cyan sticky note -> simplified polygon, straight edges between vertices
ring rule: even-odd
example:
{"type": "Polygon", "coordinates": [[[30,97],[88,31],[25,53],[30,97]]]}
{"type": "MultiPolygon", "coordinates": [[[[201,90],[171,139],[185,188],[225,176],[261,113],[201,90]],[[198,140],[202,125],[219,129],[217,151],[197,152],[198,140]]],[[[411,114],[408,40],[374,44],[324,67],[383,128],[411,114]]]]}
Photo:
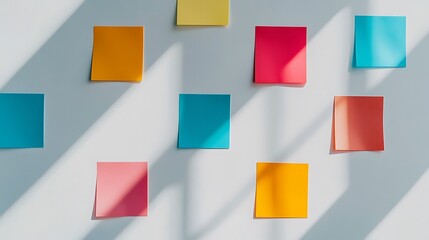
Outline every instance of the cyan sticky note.
{"type": "Polygon", "coordinates": [[[180,94],[179,99],[179,125],[178,148],[227,149],[230,145],[230,95],[222,94],[180,94]]]}
{"type": "Polygon", "coordinates": [[[44,144],[44,94],[2,93],[0,96],[0,148],[43,148],[44,144]]]}
{"type": "Polygon", "coordinates": [[[402,68],[406,67],[406,16],[355,16],[355,34],[354,57],[354,61],[353,66],[357,68],[402,68]]]}

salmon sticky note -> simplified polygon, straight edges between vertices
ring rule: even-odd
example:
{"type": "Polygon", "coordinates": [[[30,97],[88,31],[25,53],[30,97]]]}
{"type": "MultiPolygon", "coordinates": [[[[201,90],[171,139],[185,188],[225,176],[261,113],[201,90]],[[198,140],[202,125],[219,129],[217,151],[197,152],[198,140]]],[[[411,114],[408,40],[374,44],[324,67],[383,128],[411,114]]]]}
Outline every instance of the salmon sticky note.
{"type": "Polygon", "coordinates": [[[384,98],[380,96],[336,96],[334,99],[333,146],[335,151],[380,151],[384,150],[383,110],[384,98]]]}
{"type": "Polygon", "coordinates": [[[91,80],[96,81],[118,81],[139,82],[142,80],[144,59],[144,27],[124,27],[96,26],[94,29],[94,37],[91,76],[91,80]]]}
{"type": "Polygon", "coordinates": [[[229,24],[229,0],[177,0],[177,25],[204,25],[221,26],[225,26],[229,24]]]}
{"type": "Polygon", "coordinates": [[[0,148],[44,148],[44,94],[8,93],[2,93],[0,96],[0,148]]]}
{"type": "Polygon", "coordinates": [[[257,162],[256,190],[255,211],[255,218],[306,218],[308,209],[308,164],[282,163],[267,163],[257,162]]]}
{"type": "Polygon", "coordinates": [[[283,84],[304,85],[306,82],[306,53],[307,31],[307,27],[292,27],[270,26],[257,26],[255,30],[255,65],[254,82],[262,84],[283,84]]]}
{"type": "Polygon", "coordinates": [[[97,169],[96,197],[95,210],[95,215],[100,218],[134,216],[147,216],[148,210],[148,166],[146,162],[97,162],[97,169]]]}
{"type": "Polygon", "coordinates": [[[359,68],[402,68],[406,67],[406,16],[355,16],[355,40],[354,67],[359,68]]]}

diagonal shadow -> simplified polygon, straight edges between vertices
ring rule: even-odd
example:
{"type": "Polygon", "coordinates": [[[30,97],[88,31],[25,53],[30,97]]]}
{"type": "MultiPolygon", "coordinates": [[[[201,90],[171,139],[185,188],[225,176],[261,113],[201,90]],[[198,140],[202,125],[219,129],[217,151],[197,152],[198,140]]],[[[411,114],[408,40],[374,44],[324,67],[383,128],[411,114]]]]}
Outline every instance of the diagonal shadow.
{"type": "MultiPolygon", "coordinates": [[[[271,160],[271,162],[282,162],[293,154],[290,154],[299,147],[305,144],[306,140],[310,139],[311,135],[323,126],[325,121],[329,119],[331,109],[324,109],[311,123],[304,131],[300,134],[284,149],[271,160]]],[[[309,16],[318,16],[320,13],[319,9],[331,11],[331,15],[328,17],[332,17],[339,11],[346,7],[352,7],[354,11],[364,11],[367,6],[367,1],[348,1],[344,2],[340,1],[331,1],[327,2],[322,2],[316,7],[314,2],[306,5],[302,11],[305,12],[304,18],[309,18],[309,16]]],[[[271,142],[270,144],[272,151],[277,152],[278,148],[277,143],[271,139],[278,139],[279,132],[276,130],[276,126],[279,126],[276,120],[279,116],[278,112],[274,108],[271,112],[273,121],[272,119],[270,134],[271,138],[266,140],[271,142]]],[[[285,239],[286,237],[283,230],[284,226],[281,222],[275,219],[271,219],[271,227],[269,233],[269,239],[276,240],[285,239]]],[[[328,22],[329,19],[322,21],[319,20],[316,24],[321,28],[328,22]]],[[[311,20],[314,17],[310,17],[311,20]]],[[[310,25],[313,26],[314,23],[310,25]]],[[[310,31],[311,27],[309,27],[310,31]]]]}
{"type": "MultiPolygon", "coordinates": [[[[429,88],[429,83],[423,79],[416,79],[416,77],[427,76],[429,71],[425,65],[425,60],[429,52],[429,36],[426,36],[420,43],[407,57],[408,65],[406,69],[395,70],[384,79],[382,83],[373,89],[367,89],[360,94],[369,95],[385,95],[385,134],[386,148],[384,152],[380,153],[362,152],[349,154],[350,181],[349,188],[330,208],[305,235],[302,239],[365,239],[377,226],[384,218],[401,200],[429,167],[427,160],[429,154],[424,150],[429,130],[426,126],[429,119],[429,112],[425,106],[429,98],[424,89],[429,88]]],[[[369,79],[356,79],[351,81],[350,89],[364,89],[365,83],[369,79]]]]}
{"type": "MultiPolygon", "coordinates": [[[[188,239],[201,239],[205,235],[209,233],[215,229],[222,221],[225,218],[237,207],[239,207],[243,200],[251,193],[255,191],[255,182],[253,178],[235,195],[231,199],[228,203],[223,206],[213,218],[207,223],[197,231],[190,235],[188,239]]],[[[299,134],[290,145],[275,156],[272,162],[282,162],[289,157],[293,155],[300,145],[304,144],[313,134],[315,134],[320,127],[322,122],[327,120],[329,116],[328,109],[325,109],[306,126],[304,131],[299,134]]],[[[274,239],[277,237],[276,232],[274,232],[269,239],[274,239]]],[[[260,176],[264,177],[264,173],[260,176]]]]}
{"type": "MultiPolygon", "coordinates": [[[[248,54],[248,42],[253,36],[248,29],[253,27],[251,23],[253,10],[246,8],[253,4],[239,4],[245,7],[236,12],[240,19],[233,21],[230,28],[212,31],[203,29],[204,34],[194,32],[178,31],[173,34],[158,26],[164,24],[168,28],[173,21],[164,21],[171,11],[160,4],[135,1],[117,2],[88,0],[81,7],[27,64],[12,78],[11,82],[4,87],[3,91],[38,91],[47,93],[46,108],[54,110],[57,114],[47,115],[47,124],[52,130],[46,129],[46,150],[26,150],[19,152],[12,150],[1,151],[2,157],[17,159],[12,163],[6,163],[2,166],[1,183],[11,182],[15,177],[13,173],[24,171],[30,173],[13,189],[5,184],[0,185],[8,194],[6,198],[1,198],[2,213],[20,197],[39,177],[43,175],[68,148],[129,88],[128,84],[97,85],[88,83],[90,63],[91,42],[83,40],[92,38],[92,24],[142,24],[146,25],[146,47],[150,44],[151,48],[146,48],[146,68],[171,44],[175,36],[186,44],[183,91],[189,92],[198,91],[229,92],[233,94],[233,113],[237,112],[259,89],[251,85],[248,76],[244,77],[237,71],[233,71],[242,59],[239,54],[248,54]],[[207,75],[199,76],[193,71],[194,63],[214,55],[217,58],[210,58],[203,68],[207,75]],[[83,69],[74,64],[83,60],[80,54],[87,55],[87,67],[83,69]],[[201,44],[219,38],[221,47],[201,44]],[[236,46],[245,42],[245,46],[237,52],[236,46]],[[238,53],[226,61],[222,56],[234,55],[230,53],[238,53]],[[112,18],[111,22],[104,23],[103,19],[112,18]],[[225,32],[231,36],[220,37],[225,32]],[[33,159],[43,159],[43,164],[33,159]],[[51,71],[54,66],[59,71],[51,71]],[[243,33],[242,37],[237,37],[239,33],[243,33]],[[98,10],[103,5],[103,11],[98,10]],[[223,79],[221,85],[218,79],[223,79]],[[123,12],[128,12],[126,17],[123,12]],[[196,52],[190,53],[191,49],[196,52]]],[[[172,184],[180,184],[183,188],[183,239],[188,239],[189,234],[187,213],[189,208],[187,205],[189,192],[187,179],[189,163],[195,153],[194,151],[178,151],[173,143],[151,168],[151,182],[153,191],[150,196],[152,202],[161,191],[172,184]],[[169,171],[174,172],[168,176],[169,171]]],[[[287,10],[279,8],[283,15],[288,17],[282,20],[293,19],[292,22],[304,22],[313,27],[309,32],[309,37],[314,36],[330,17],[347,4],[334,1],[327,8],[325,3],[311,3],[319,5],[311,9],[318,18],[308,22],[302,12],[308,12],[309,1],[294,2],[287,10]]],[[[100,239],[113,239],[131,223],[132,219],[122,219],[118,221],[104,221],[96,226],[88,236],[88,240],[104,236],[100,239]]],[[[216,217],[214,223],[219,223],[223,217],[216,217]]],[[[239,9],[237,5],[231,9],[239,9]]],[[[238,0],[231,3],[238,4],[238,0]]],[[[251,47],[250,53],[254,54],[251,47]]],[[[175,5],[172,0],[171,6],[175,5]]]]}
{"type": "MultiPolygon", "coordinates": [[[[404,145],[400,138],[388,137],[386,141],[390,139],[396,139],[395,143],[391,143],[392,151],[387,150],[383,153],[357,153],[350,158],[350,188],[340,200],[327,213],[303,239],[348,239],[352,238],[361,239],[365,238],[370,232],[400,200],[426,170],[428,165],[424,160],[426,156],[418,156],[420,146],[416,147],[415,142],[404,145]],[[402,160],[411,157],[417,159],[412,165],[402,160]],[[333,223],[325,219],[334,219],[333,223]],[[373,165],[369,170],[368,165],[373,165]],[[413,153],[410,157],[409,151],[413,153]],[[389,166],[386,172],[385,167],[389,166]],[[359,159],[357,163],[354,159],[359,159]],[[404,177],[404,168],[406,172],[404,177]],[[311,231],[314,229],[319,231],[311,231]]],[[[406,71],[396,71],[384,80],[383,84],[371,91],[367,90],[361,78],[365,78],[366,73],[358,73],[352,76],[352,85],[349,91],[353,93],[385,95],[390,103],[390,107],[386,103],[386,119],[395,119],[393,124],[385,123],[386,132],[396,133],[400,136],[404,135],[410,138],[418,135],[421,143],[425,142],[424,136],[427,136],[427,130],[422,132],[419,128],[427,122],[427,115],[417,121],[408,116],[420,114],[412,111],[408,106],[418,106],[423,109],[426,98],[424,92],[420,93],[417,98],[412,99],[418,88],[421,92],[427,87],[425,82],[421,81],[415,85],[404,83],[403,79],[413,76],[424,76],[428,74],[423,66],[417,66],[417,72],[409,66],[410,74],[406,71]],[[410,128],[404,130],[400,127],[405,123],[411,127],[412,132],[408,132],[410,128]],[[410,113],[404,114],[396,109],[407,109],[410,113]],[[406,101],[398,97],[398,93],[405,96],[406,101]]],[[[427,51],[427,38],[409,55],[410,65],[414,58],[416,62],[422,63],[427,51]],[[419,52],[418,57],[415,52],[419,52]]],[[[219,213],[202,232],[198,232],[195,239],[202,237],[216,226],[224,218],[219,213]]],[[[232,209],[237,199],[234,199],[222,209],[232,209]]],[[[279,235],[274,234],[271,239],[280,239],[279,235]]],[[[238,193],[237,198],[246,192],[246,191],[238,193]]]]}
{"type": "MultiPolygon", "coordinates": [[[[349,5],[350,2],[332,0],[328,2],[295,1],[287,2],[264,3],[259,15],[254,15],[254,7],[258,2],[254,0],[245,2],[241,1],[231,1],[231,26],[224,28],[176,27],[172,38],[183,43],[184,48],[182,93],[231,93],[232,111],[232,117],[260,90],[267,87],[253,85],[253,53],[254,25],[309,25],[308,42],[312,39],[325,24],[340,10],[349,5]],[[316,17],[309,21],[308,14],[316,17]],[[199,66],[199,71],[195,71],[195,66],[199,66]],[[249,59],[248,63],[242,60],[249,59]],[[310,3],[313,8],[308,8],[310,3]],[[202,71],[205,75],[199,75],[202,71]],[[284,16],[282,19],[277,16],[284,16]]],[[[169,186],[178,185],[182,186],[181,213],[183,218],[181,222],[182,235],[179,239],[199,239],[219,225],[226,216],[222,212],[212,218],[209,225],[205,225],[200,231],[192,233],[189,225],[190,193],[188,177],[191,162],[198,150],[178,150],[174,138],[172,143],[150,168],[150,187],[149,202],[153,203],[159,194],[169,186]]],[[[99,223],[88,233],[84,239],[114,239],[132,223],[133,218],[103,220],[99,223]]],[[[222,209],[232,209],[239,205],[239,199],[245,197],[247,192],[252,191],[254,182],[252,182],[222,209]]],[[[293,146],[304,142],[306,134],[312,134],[306,131],[293,146]]],[[[316,128],[320,121],[318,118],[308,129],[316,128]]],[[[294,148],[288,148],[286,153],[292,153],[294,148]]],[[[171,8],[169,14],[173,13],[175,9],[171,8]]],[[[233,141],[231,147],[235,147],[233,141]]],[[[285,157],[279,155],[279,159],[285,157]]],[[[321,117],[325,117],[323,112],[321,117]]]]}
{"type": "MultiPolygon", "coordinates": [[[[413,143],[408,143],[406,148],[413,148],[411,157],[418,159],[413,166],[402,160],[410,157],[406,150],[399,153],[392,151],[374,155],[373,153],[356,153],[361,162],[353,162],[356,157],[351,158],[351,188],[339,202],[344,204],[338,204],[338,212],[335,204],[333,214],[336,221],[330,225],[322,224],[318,231],[328,227],[328,232],[333,233],[338,230],[338,226],[345,226],[340,234],[324,235],[319,233],[312,235],[314,239],[348,239],[352,238],[361,239],[365,238],[368,234],[400,200],[426,170],[428,165],[424,160],[424,156],[418,157],[418,147],[413,143]],[[348,214],[351,210],[360,219],[355,219],[348,223],[348,214]],[[368,172],[368,161],[377,161],[368,172]],[[384,169],[389,164],[388,172],[384,169]],[[407,174],[403,177],[404,168],[407,174]],[[390,179],[395,179],[392,185],[390,179]],[[352,208],[358,205],[357,210],[352,208]],[[342,222],[343,217],[347,222],[342,222]],[[354,194],[349,194],[351,190],[354,194]]],[[[426,99],[424,92],[419,93],[420,98],[412,101],[404,102],[402,98],[398,98],[397,93],[406,95],[405,99],[411,99],[416,89],[426,89],[427,85],[423,82],[417,85],[407,84],[396,85],[411,76],[425,76],[427,72],[418,72],[424,70],[424,66],[419,66],[419,71],[415,71],[410,74],[404,71],[395,72],[383,81],[385,82],[374,90],[369,91],[365,90],[365,94],[385,95],[389,99],[391,111],[395,109],[409,109],[408,105],[419,106],[422,110],[426,99]],[[407,91],[403,92],[404,85],[407,91]]],[[[398,135],[420,136],[422,143],[428,131],[419,132],[419,128],[427,122],[427,116],[418,121],[410,120],[408,116],[419,114],[412,111],[408,114],[397,112],[389,115],[389,106],[386,106],[386,119],[395,119],[395,126],[390,126],[386,123],[386,131],[401,133],[398,135]],[[410,126],[415,126],[413,133],[401,130],[401,126],[408,121],[410,126]]],[[[198,239],[212,230],[217,223],[221,222],[224,216],[220,212],[206,226],[191,239],[198,239]]],[[[366,88],[362,79],[365,73],[359,73],[354,75],[356,86],[351,87],[351,92],[358,93],[366,88]]],[[[415,58],[422,64],[427,48],[421,44],[409,57],[410,62],[415,58]],[[419,57],[414,56],[416,51],[420,52],[422,47],[424,51],[419,57]]],[[[225,211],[233,209],[235,204],[239,203],[238,198],[247,192],[241,191],[230,203],[225,205],[225,211]]],[[[397,139],[396,144],[391,144],[392,149],[404,150],[403,142],[398,138],[386,138],[390,139],[397,139]]],[[[275,233],[270,239],[281,239],[275,233]]],[[[285,157],[281,155],[280,160],[285,157]]]]}
{"type": "Polygon", "coordinates": [[[110,24],[121,25],[140,25],[144,22],[153,22],[147,25],[147,34],[145,39],[146,45],[152,45],[145,52],[146,71],[171,44],[171,38],[157,39],[159,32],[152,31],[153,25],[170,25],[170,20],[161,17],[156,21],[148,21],[159,16],[154,15],[152,9],[158,9],[161,16],[164,9],[159,8],[160,4],[156,2],[144,2],[137,0],[116,1],[112,0],[86,0],[59,29],[10,80],[0,91],[5,92],[40,92],[46,94],[45,135],[45,149],[22,149],[18,150],[4,149],[0,151],[0,169],[0,216],[4,213],[78,140],[105,111],[131,87],[137,87],[145,84],[144,81],[139,85],[127,83],[93,83],[89,81],[91,62],[92,44],[92,30],[94,25],[106,25],[110,24]],[[129,14],[121,14],[122,10],[129,14]],[[10,182],[14,182],[13,186],[10,182]]]}

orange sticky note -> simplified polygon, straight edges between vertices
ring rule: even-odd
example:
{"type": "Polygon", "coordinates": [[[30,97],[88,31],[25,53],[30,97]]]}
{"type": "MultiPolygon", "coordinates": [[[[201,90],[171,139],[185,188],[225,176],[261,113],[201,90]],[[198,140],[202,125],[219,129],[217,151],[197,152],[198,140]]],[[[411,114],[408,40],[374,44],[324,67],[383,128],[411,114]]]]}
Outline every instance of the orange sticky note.
{"type": "Polygon", "coordinates": [[[258,162],[257,166],[255,212],[255,218],[307,218],[308,202],[308,164],[278,163],[266,163],[258,162]]]}
{"type": "Polygon", "coordinates": [[[144,28],[140,26],[138,27],[126,27],[96,26],[94,29],[94,37],[91,76],[91,80],[98,81],[121,81],[138,82],[142,81],[144,60],[144,28]]]}
{"type": "Polygon", "coordinates": [[[272,26],[257,26],[255,29],[255,69],[254,78],[255,83],[266,84],[283,84],[304,85],[306,82],[306,53],[307,31],[307,27],[294,27],[272,26]]]}
{"type": "Polygon", "coordinates": [[[96,217],[104,218],[111,217],[138,216],[147,216],[148,210],[148,166],[146,162],[97,162],[97,175],[95,213],[96,217]]]}
{"type": "Polygon", "coordinates": [[[384,100],[383,96],[336,96],[334,99],[334,114],[333,145],[335,151],[380,151],[384,150],[383,110],[384,100]]]}

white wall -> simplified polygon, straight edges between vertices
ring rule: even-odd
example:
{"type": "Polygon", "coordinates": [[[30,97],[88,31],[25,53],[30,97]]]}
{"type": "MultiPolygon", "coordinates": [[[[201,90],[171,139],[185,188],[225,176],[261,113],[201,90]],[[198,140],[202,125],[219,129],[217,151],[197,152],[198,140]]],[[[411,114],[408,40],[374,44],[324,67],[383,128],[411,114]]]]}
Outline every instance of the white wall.
{"type": "Polygon", "coordinates": [[[0,239],[216,239],[274,239],[429,239],[429,188],[428,159],[429,113],[428,103],[429,17],[427,0],[328,0],[322,1],[300,0],[231,0],[231,26],[225,27],[176,28],[175,23],[176,0],[120,0],[1,0],[0,5],[0,92],[42,92],[46,94],[46,149],[0,150],[0,239]],[[278,86],[256,86],[252,84],[254,35],[254,25],[291,25],[308,26],[308,83],[303,89],[278,86]],[[150,166],[150,201],[148,217],[91,220],[93,209],[97,161],[148,161],[150,166]],[[256,165],[257,161],[294,162],[310,162],[309,197],[309,219],[253,219],[256,165]],[[93,25],[145,25],[145,77],[141,84],[89,82],[92,45],[92,29],[93,25]],[[231,150],[176,150],[178,106],[178,93],[232,93],[232,117],[231,150]],[[385,95],[385,152],[361,152],[342,154],[330,154],[330,146],[333,100],[334,95],[385,95]],[[407,69],[361,70],[350,69],[353,40],[353,18],[354,14],[407,15],[407,69]]]}

